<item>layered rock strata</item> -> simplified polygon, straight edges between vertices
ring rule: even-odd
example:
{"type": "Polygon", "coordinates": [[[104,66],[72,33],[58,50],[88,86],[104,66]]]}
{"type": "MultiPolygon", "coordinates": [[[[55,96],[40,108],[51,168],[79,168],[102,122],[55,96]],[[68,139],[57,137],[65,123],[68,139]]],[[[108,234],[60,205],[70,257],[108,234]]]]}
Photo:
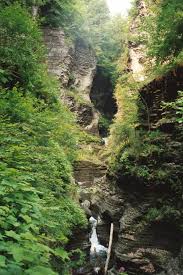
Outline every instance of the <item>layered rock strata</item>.
{"type": "Polygon", "coordinates": [[[61,86],[61,98],[76,115],[78,123],[82,126],[89,132],[96,134],[98,134],[98,126],[99,114],[95,109],[90,99],[90,93],[93,81],[96,71],[96,58],[94,53],[90,46],[82,40],[78,38],[75,42],[71,42],[65,35],[62,29],[58,28],[54,29],[48,28],[44,28],[43,31],[45,44],[47,48],[48,55],[48,68],[51,74],[55,75],[60,82],[61,86]]]}

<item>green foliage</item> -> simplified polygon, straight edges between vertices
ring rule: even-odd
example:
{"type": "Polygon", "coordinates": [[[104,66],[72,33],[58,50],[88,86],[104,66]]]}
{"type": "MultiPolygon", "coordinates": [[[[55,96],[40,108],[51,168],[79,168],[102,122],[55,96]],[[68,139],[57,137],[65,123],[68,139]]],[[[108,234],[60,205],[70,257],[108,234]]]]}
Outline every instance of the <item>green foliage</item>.
{"type": "MultiPolygon", "coordinates": [[[[17,234],[8,237],[18,238],[19,243],[19,235],[30,232],[35,243],[35,247],[38,251],[37,261],[40,263],[39,257],[43,258],[41,253],[45,254],[44,250],[39,251],[37,242],[40,238],[40,248],[41,246],[41,241],[47,242],[48,241],[54,246],[59,244],[63,245],[71,231],[72,227],[85,224],[85,219],[80,209],[76,205],[71,198],[69,199],[71,176],[71,163],[75,158],[76,141],[74,141],[74,133],[71,122],[66,122],[66,118],[71,115],[65,110],[57,108],[55,112],[46,109],[40,113],[40,108],[34,108],[35,101],[29,97],[21,96],[21,92],[14,89],[13,91],[1,91],[1,98],[0,102],[1,110],[1,130],[0,134],[1,146],[1,159],[4,164],[2,178],[1,187],[4,181],[6,193],[2,193],[6,204],[1,199],[2,205],[14,209],[12,213],[7,213],[5,220],[5,229],[17,234]],[[15,228],[7,225],[10,216],[14,224],[15,228]],[[24,226],[25,221],[29,226],[24,226]],[[44,233],[38,233],[42,229],[44,233]],[[37,233],[40,237],[37,241],[37,233]],[[62,120],[62,126],[59,125],[62,120]],[[29,209],[26,210],[26,204],[29,209]],[[6,181],[6,173],[7,175],[7,184],[6,181]],[[23,220],[20,220],[19,215],[23,220]],[[11,207],[14,205],[15,209],[11,207]]],[[[35,258],[29,264],[29,266],[37,264],[35,258]]],[[[50,252],[48,247],[46,259],[48,260],[50,252]]],[[[28,243],[23,242],[27,250],[28,243]]],[[[21,262],[22,269],[24,267],[21,262]]],[[[3,236],[2,227],[1,232],[3,236]]]]}
{"type": "Polygon", "coordinates": [[[154,198],[154,208],[150,209],[146,217],[147,221],[155,221],[163,220],[172,222],[173,221],[177,224],[181,225],[181,215],[183,214],[180,210],[180,205],[182,205],[182,172],[180,160],[182,152],[179,143],[171,142],[170,136],[159,131],[148,132],[140,130],[136,131],[136,137],[128,143],[122,146],[121,151],[119,151],[111,167],[111,168],[117,175],[122,173],[123,177],[128,178],[128,182],[144,188],[150,192],[155,192],[156,194],[154,198]],[[169,145],[167,149],[167,144],[169,145]]]}
{"type": "Polygon", "coordinates": [[[40,225],[43,225],[43,217],[41,216],[40,209],[41,201],[39,198],[39,193],[29,183],[27,179],[28,177],[19,173],[16,169],[7,167],[2,165],[0,177],[1,179],[1,195],[0,193],[1,201],[1,244],[0,249],[4,259],[0,269],[1,274],[15,274],[15,269],[19,274],[23,274],[23,270],[27,270],[25,274],[31,274],[32,266],[36,272],[39,268],[43,268],[52,274],[56,274],[48,268],[49,264],[48,260],[50,255],[52,253],[50,248],[42,243],[41,242],[41,236],[38,237],[40,225]]]}
{"type": "Polygon", "coordinates": [[[90,0],[86,5],[86,11],[87,19],[86,21],[87,27],[89,31],[88,33],[89,37],[89,41],[93,46],[96,52],[97,56],[98,56],[103,53],[101,48],[105,39],[106,31],[105,33],[106,24],[108,24],[110,20],[109,13],[109,11],[106,3],[105,0],[98,0],[100,1],[94,0],[90,0]]]}
{"type": "Polygon", "coordinates": [[[78,135],[73,116],[60,102],[57,96],[57,86],[47,74],[45,66],[41,64],[44,60],[44,52],[41,40],[41,33],[26,11],[16,4],[5,8],[0,13],[0,31],[2,43],[0,47],[0,67],[0,79],[1,83],[0,92],[0,154],[1,158],[0,171],[1,188],[0,193],[0,224],[1,232],[0,237],[1,241],[0,274],[56,274],[57,267],[53,265],[55,261],[59,262],[61,273],[67,272],[74,263],[70,259],[70,255],[65,251],[64,247],[75,226],[86,226],[86,219],[82,211],[74,200],[71,182],[72,178],[72,163],[76,160],[78,135]]]}
{"type": "MultiPolygon", "coordinates": [[[[49,0],[17,0],[16,3],[18,3],[24,5],[24,7],[32,7],[33,5],[38,6],[40,6],[46,3],[49,0]]],[[[15,2],[14,0],[2,0],[1,3],[2,6],[3,4],[3,7],[7,7],[6,6],[14,4],[15,2]]]]}
{"type": "MultiPolygon", "coordinates": [[[[64,0],[28,1],[18,0],[19,5],[26,7],[31,14],[31,8],[36,5],[39,6],[39,15],[40,21],[43,26],[62,27],[69,38],[73,40],[82,39],[95,50],[99,66],[103,68],[103,72],[115,83],[118,76],[118,72],[116,68],[116,62],[120,55],[122,49],[126,43],[126,33],[127,25],[124,19],[119,16],[110,19],[108,7],[105,0],[92,0],[88,1],[82,0],[73,1],[64,0]]],[[[19,27],[18,32],[11,36],[11,42],[5,37],[6,43],[2,45],[2,56],[5,56],[9,70],[13,63],[13,67],[11,68],[14,82],[13,84],[20,81],[19,75],[25,74],[24,82],[26,80],[25,86],[29,85],[29,89],[39,85],[44,85],[45,81],[42,81],[43,77],[37,79],[38,74],[35,74],[35,68],[34,63],[39,61],[42,68],[42,62],[44,49],[40,47],[40,41],[41,37],[36,28],[36,22],[31,22],[31,18],[27,16],[27,12],[20,10],[20,6],[15,5],[15,12],[19,21],[19,27]],[[15,46],[15,60],[10,60],[11,53],[6,57],[9,53],[6,50],[12,42],[15,46]],[[26,52],[31,51],[32,43],[37,35],[35,49],[34,56],[30,56],[30,60],[26,55],[26,61],[25,58],[26,52]],[[19,42],[19,38],[21,35],[21,26],[27,27],[27,35],[19,42]],[[32,74],[27,73],[27,68],[32,66],[32,74]],[[21,20],[25,21],[25,25],[21,23],[21,20]],[[19,61],[16,57],[16,53],[19,57],[19,61]],[[14,63],[16,59],[17,64],[14,63]]],[[[7,25],[7,37],[10,37],[9,33],[17,29],[11,23],[11,28],[7,25]]],[[[4,24],[3,29],[8,23],[9,14],[7,14],[3,17],[4,24]]],[[[5,6],[13,3],[13,1],[3,1],[5,6]]],[[[4,81],[6,74],[5,70],[5,75],[2,81],[4,81]]],[[[39,69],[37,65],[36,69],[39,69]]]]}
{"type": "MultiPolygon", "coordinates": [[[[31,15],[33,12],[33,7],[36,7],[38,10],[38,16],[39,14],[41,24],[45,26],[58,27],[62,27],[68,35],[69,34],[73,39],[81,35],[84,29],[84,25],[85,15],[84,11],[85,9],[85,1],[83,0],[72,1],[66,0],[18,0],[15,2],[27,9],[27,10],[31,15]]],[[[0,7],[4,8],[9,5],[16,3],[12,0],[1,0],[0,7]]]]}
{"type": "Polygon", "coordinates": [[[171,111],[174,110],[175,112],[175,118],[177,122],[181,124],[182,122],[183,124],[183,92],[179,90],[177,99],[173,102],[163,102],[163,109],[171,111]]]}
{"type": "MultiPolygon", "coordinates": [[[[116,87],[116,95],[118,111],[111,129],[110,143],[112,156],[110,165],[111,173],[120,178],[120,182],[124,184],[124,189],[129,186],[143,190],[144,194],[152,194],[152,207],[146,215],[145,220],[149,222],[155,222],[163,220],[172,223],[180,228],[182,225],[182,194],[183,190],[182,185],[182,175],[181,163],[182,149],[181,144],[183,135],[182,131],[183,113],[182,91],[174,102],[164,102],[161,111],[162,118],[159,122],[160,127],[155,130],[151,130],[149,108],[143,98],[137,97],[137,94],[145,84],[143,82],[139,83],[133,79],[133,74],[126,74],[124,71],[128,65],[129,57],[127,48],[119,61],[119,69],[122,73],[122,77],[118,79],[116,87]],[[174,126],[171,131],[163,132],[163,129],[170,124],[174,126]],[[142,111],[148,119],[144,121],[141,116],[142,111]]],[[[130,19],[135,25],[135,35],[126,35],[130,42],[133,42],[132,47],[143,43],[147,49],[150,58],[153,57],[153,61],[149,63],[148,61],[144,64],[148,65],[146,73],[150,73],[149,79],[154,79],[154,76],[162,76],[178,64],[182,65],[182,50],[183,46],[182,31],[182,15],[183,5],[182,1],[174,1],[170,0],[156,1],[146,0],[148,16],[138,16],[139,12],[137,7],[138,1],[134,1],[134,7],[130,14],[130,19]]],[[[152,91],[147,90],[147,93],[152,91]]]]}
{"type": "Polygon", "coordinates": [[[70,257],[72,260],[72,262],[70,266],[76,269],[77,268],[81,267],[85,261],[85,256],[86,256],[80,249],[76,249],[74,250],[70,253],[70,257]]]}
{"type": "Polygon", "coordinates": [[[87,105],[92,106],[92,103],[87,101],[82,95],[82,94],[77,91],[76,89],[71,89],[73,90],[68,90],[67,93],[67,95],[73,99],[76,105],[78,104],[79,105],[87,105]]]}
{"type": "Polygon", "coordinates": [[[148,212],[145,217],[146,221],[151,222],[155,222],[164,220],[164,221],[168,222],[172,222],[172,220],[176,221],[176,222],[180,220],[181,219],[182,211],[176,208],[174,204],[170,203],[170,201],[166,202],[166,204],[161,201],[159,198],[156,208],[150,208],[148,212]]]}
{"type": "Polygon", "coordinates": [[[7,7],[0,12],[0,35],[1,39],[0,52],[0,85],[7,87],[20,86],[23,91],[34,93],[36,97],[43,99],[48,103],[54,102],[57,95],[56,83],[47,76],[45,65],[43,63],[45,60],[44,53],[45,51],[42,42],[42,35],[36,23],[29,15],[26,10],[21,8],[19,4],[14,4],[13,6],[7,7]]]}
{"type": "Polygon", "coordinates": [[[132,4],[132,5],[129,11],[129,17],[133,19],[137,17],[139,13],[137,6],[138,4],[138,0],[133,0],[131,4],[132,4]]]}
{"type": "Polygon", "coordinates": [[[149,6],[149,12],[150,16],[146,17],[144,23],[145,28],[144,28],[147,35],[146,40],[147,45],[149,54],[151,57],[155,57],[157,63],[171,62],[181,53],[183,46],[183,22],[182,24],[183,18],[183,2],[180,0],[175,1],[173,0],[164,0],[157,3],[153,3],[152,1],[146,1],[149,6]]]}
{"type": "Polygon", "coordinates": [[[86,5],[84,0],[75,0],[77,1],[71,0],[58,0],[56,1],[52,0],[48,0],[45,5],[41,6],[40,10],[41,20],[43,25],[45,26],[58,27],[62,27],[67,35],[68,35],[73,39],[75,39],[79,37],[83,37],[83,35],[86,31],[85,26],[86,5]]]}
{"type": "Polygon", "coordinates": [[[101,115],[99,119],[99,131],[106,136],[109,134],[109,129],[111,124],[111,120],[106,117],[107,116],[101,115]]]}
{"type": "Polygon", "coordinates": [[[40,81],[38,73],[40,69],[39,62],[43,62],[43,48],[41,44],[41,34],[36,25],[29,16],[27,12],[18,5],[16,4],[3,10],[0,14],[0,34],[1,38],[0,53],[0,61],[1,67],[3,71],[1,71],[6,79],[7,82],[13,85],[20,83],[21,87],[29,89],[39,88],[38,84],[40,81]]]}
{"type": "Polygon", "coordinates": [[[100,37],[102,38],[101,45],[101,52],[99,52],[99,64],[103,69],[106,74],[110,76],[113,83],[115,84],[119,75],[119,73],[117,69],[117,62],[118,60],[125,51],[126,47],[127,39],[127,33],[128,25],[126,21],[121,16],[117,16],[113,18],[108,22],[107,22],[102,33],[103,33],[100,37]]]}
{"type": "Polygon", "coordinates": [[[160,210],[156,208],[150,208],[146,216],[147,221],[153,221],[158,220],[161,214],[160,210]]]}
{"type": "Polygon", "coordinates": [[[123,146],[126,146],[130,141],[135,139],[135,129],[137,125],[138,121],[137,107],[138,97],[136,90],[137,92],[138,85],[136,85],[131,75],[132,74],[124,74],[123,77],[119,78],[116,87],[115,95],[117,104],[118,106],[118,112],[114,121],[114,123],[111,127],[110,134],[111,132],[111,144],[112,148],[115,148],[114,152],[119,152],[123,146]]]}
{"type": "Polygon", "coordinates": [[[96,53],[98,61],[98,65],[102,68],[104,73],[111,78],[114,83],[118,77],[118,73],[116,67],[116,63],[123,50],[126,40],[126,23],[124,19],[120,16],[115,16],[117,17],[110,18],[109,11],[105,0],[99,0],[101,1],[94,0],[90,0],[87,5],[87,17],[86,24],[89,31],[87,34],[88,39],[90,43],[94,49],[96,53]]]}

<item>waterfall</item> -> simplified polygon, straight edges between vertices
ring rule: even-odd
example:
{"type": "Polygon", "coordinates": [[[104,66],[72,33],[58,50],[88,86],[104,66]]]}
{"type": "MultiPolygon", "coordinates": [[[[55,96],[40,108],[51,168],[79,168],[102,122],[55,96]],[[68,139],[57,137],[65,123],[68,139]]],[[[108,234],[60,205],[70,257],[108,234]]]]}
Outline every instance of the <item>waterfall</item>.
{"type": "Polygon", "coordinates": [[[102,137],[103,144],[107,147],[109,143],[109,138],[107,137],[103,138],[102,137]]]}
{"type": "Polygon", "coordinates": [[[91,235],[90,240],[91,245],[90,252],[90,259],[91,263],[94,268],[95,273],[97,273],[102,269],[100,268],[104,267],[107,253],[107,248],[100,244],[98,239],[97,232],[97,221],[94,217],[90,217],[89,221],[92,227],[91,235]]]}

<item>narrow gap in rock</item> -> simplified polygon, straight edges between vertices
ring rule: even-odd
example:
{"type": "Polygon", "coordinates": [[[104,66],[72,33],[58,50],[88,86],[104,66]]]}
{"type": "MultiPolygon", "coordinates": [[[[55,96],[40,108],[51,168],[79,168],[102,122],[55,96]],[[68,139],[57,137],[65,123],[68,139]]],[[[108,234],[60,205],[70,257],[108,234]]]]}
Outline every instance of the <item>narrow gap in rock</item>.
{"type": "Polygon", "coordinates": [[[109,126],[111,123],[114,116],[117,111],[117,106],[114,97],[113,93],[114,89],[111,77],[106,73],[102,67],[98,66],[97,69],[96,74],[94,78],[93,83],[91,90],[90,95],[91,100],[94,105],[94,107],[98,110],[100,114],[99,125],[99,133],[102,137],[106,137],[108,134],[109,126]]]}

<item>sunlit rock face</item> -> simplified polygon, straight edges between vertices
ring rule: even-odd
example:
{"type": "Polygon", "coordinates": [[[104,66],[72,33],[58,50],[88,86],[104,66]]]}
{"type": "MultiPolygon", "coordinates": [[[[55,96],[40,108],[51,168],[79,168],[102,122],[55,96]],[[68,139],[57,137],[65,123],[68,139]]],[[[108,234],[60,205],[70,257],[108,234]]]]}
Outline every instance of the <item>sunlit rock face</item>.
{"type": "Polygon", "coordinates": [[[141,46],[131,45],[129,50],[129,54],[131,62],[130,61],[129,69],[133,72],[134,78],[137,81],[141,81],[145,80],[144,72],[143,59],[144,61],[142,53],[143,51],[143,47],[141,46]]]}
{"type": "Polygon", "coordinates": [[[66,40],[65,35],[62,29],[46,28],[44,30],[43,28],[44,38],[45,44],[47,48],[47,57],[48,57],[47,61],[49,72],[56,76],[61,82],[63,86],[67,86],[69,82],[70,76],[70,70],[72,63],[72,58],[74,51],[74,45],[72,44],[67,43],[66,40]]]}
{"type": "Polygon", "coordinates": [[[60,80],[62,87],[69,87],[77,89],[77,91],[83,93],[85,98],[90,101],[89,95],[93,80],[96,70],[96,58],[94,53],[90,47],[82,40],[77,39],[75,43],[70,41],[65,35],[62,29],[58,28],[43,28],[44,35],[44,39],[48,52],[48,68],[51,73],[55,75],[60,80]]]}
{"type": "MultiPolygon", "coordinates": [[[[129,42],[129,60],[128,67],[129,69],[133,74],[134,79],[139,82],[145,80],[145,77],[144,64],[146,61],[144,54],[145,52],[144,46],[138,41],[134,42],[136,40],[134,39],[133,38],[133,42],[129,42]]],[[[139,25],[141,18],[147,15],[147,11],[146,6],[144,1],[140,0],[137,1],[138,13],[131,24],[130,31],[134,38],[139,36],[139,25]]]]}
{"type": "Polygon", "coordinates": [[[79,124],[89,132],[96,134],[98,134],[98,126],[99,114],[95,109],[90,99],[90,93],[93,81],[96,71],[96,59],[95,55],[93,51],[88,44],[84,41],[80,39],[76,40],[75,42],[71,42],[68,37],[67,38],[62,29],[58,28],[44,28],[43,31],[45,44],[47,48],[47,53],[48,59],[47,61],[49,72],[55,76],[59,79],[61,88],[61,97],[63,102],[76,114],[77,118],[79,124]]]}
{"type": "Polygon", "coordinates": [[[96,58],[92,49],[82,40],[78,39],[75,44],[75,49],[73,59],[73,67],[71,68],[73,75],[73,86],[81,93],[85,100],[86,100],[90,102],[90,93],[93,81],[96,71],[96,58]]]}

